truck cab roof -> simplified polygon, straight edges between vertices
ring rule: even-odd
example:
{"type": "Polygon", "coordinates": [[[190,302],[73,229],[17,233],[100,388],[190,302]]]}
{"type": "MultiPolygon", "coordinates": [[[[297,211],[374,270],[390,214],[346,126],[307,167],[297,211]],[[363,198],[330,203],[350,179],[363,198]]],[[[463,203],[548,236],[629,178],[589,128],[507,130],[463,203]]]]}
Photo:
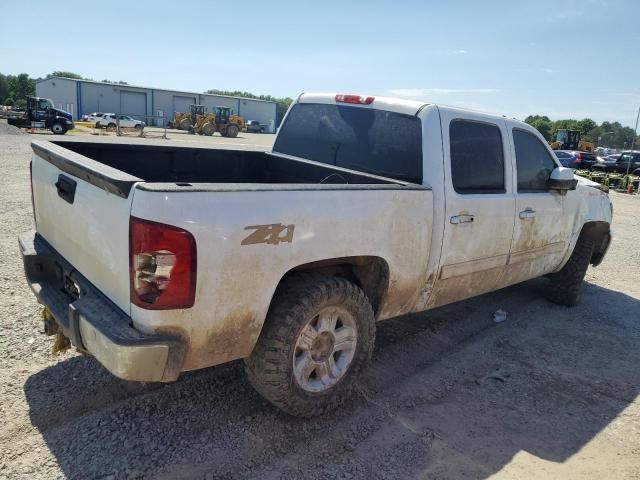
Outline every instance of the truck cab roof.
{"type": "Polygon", "coordinates": [[[297,98],[297,103],[336,104],[345,104],[352,106],[367,108],[368,107],[409,115],[416,115],[422,110],[428,107],[437,108],[444,111],[459,112],[462,114],[470,112],[483,115],[494,120],[500,118],[507,119],[511,122],[521,124],[523,128],[530,130],[529,126],[525,123],[516,119],[509,119],[504,115],[495,114],[446,105],[421,101],[382,96],[373,96],[356,94],[328,93],[303,93],[297,98]],[[339,97],[351,97],[349,101],[339,100],[339,97]]]}

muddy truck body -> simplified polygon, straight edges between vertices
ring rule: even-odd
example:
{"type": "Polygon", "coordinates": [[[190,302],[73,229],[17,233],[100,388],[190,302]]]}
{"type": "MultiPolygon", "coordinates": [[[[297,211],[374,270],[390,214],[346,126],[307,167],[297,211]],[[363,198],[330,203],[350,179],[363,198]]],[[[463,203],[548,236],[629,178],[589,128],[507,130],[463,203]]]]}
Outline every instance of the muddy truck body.
{"type": "Polygon", "coordinates": [[[579,179],[562,167],[538,132],[526,124],[501,117],[410,101],[354,95],[302,94],[288,111],[271,150],[208,148],[165,143],[78,141],[34,142],[31,169],[35,230],[19,236],[27,279],[36,296],[51,314],[46,331],[63,333],[79,350],[89,353],[115,375],[126,380],[171,382],[184,372],[244,358],[249,381],[273,404],[294,415],[315,416],[344,402],[371,356],[376,322],[462,300],[540,276],[549,276],[549,299],[573,305],[588,264],[599,265],[610,243],[611,203],[600,185],[579,179]]]}

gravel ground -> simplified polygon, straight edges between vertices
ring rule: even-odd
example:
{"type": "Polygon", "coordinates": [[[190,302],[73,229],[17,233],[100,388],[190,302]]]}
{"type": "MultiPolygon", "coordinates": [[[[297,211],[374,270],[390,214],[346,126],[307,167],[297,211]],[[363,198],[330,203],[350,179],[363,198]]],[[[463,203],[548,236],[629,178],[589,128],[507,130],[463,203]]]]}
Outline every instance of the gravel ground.
{"type": "Polygon", "coordinates": [[[32,135],[20,134],[0,121],[0,222],[1,227],[0,371],[0,478],[50,479],[61,478],[274,478],[294,479],[355,478],[418,478],[441,479],[478,478],[640,478],[640,273],[640,197],[613,193],[615,241],[603,266],[590,270],[579,306],[570,309],[546,303],[539,294],[545,280],[536,280],[429,312],[380,323],[375,357],[352,400],[338,411],[310,421],[291,418],[274,409],[251,389],[238,362],[183,375],[178,382],[166,385],[131,383],[115,379],[91,358],[70,352],[57,356],[50,354],[52,339],[42,334],[38,307],[24,280],[15,235],[32,227],[28,165],[32,135]],[[494,324],[491,314],[500,307],[510,313],[506,322],[494,324]]]}

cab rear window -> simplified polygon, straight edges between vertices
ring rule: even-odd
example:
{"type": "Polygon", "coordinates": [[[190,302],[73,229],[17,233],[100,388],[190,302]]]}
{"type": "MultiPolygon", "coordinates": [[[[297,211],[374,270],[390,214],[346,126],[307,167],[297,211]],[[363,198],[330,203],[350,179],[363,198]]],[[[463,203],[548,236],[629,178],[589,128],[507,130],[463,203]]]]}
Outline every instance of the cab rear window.
{"type": "Polygon", "coordinates": [[[414,116],[370,108],[325,104],[300,103],[293,106],[279,132],[273,151],[323,163],[414,183],[422,184],[422,140],[420,119],[414,116]]]}

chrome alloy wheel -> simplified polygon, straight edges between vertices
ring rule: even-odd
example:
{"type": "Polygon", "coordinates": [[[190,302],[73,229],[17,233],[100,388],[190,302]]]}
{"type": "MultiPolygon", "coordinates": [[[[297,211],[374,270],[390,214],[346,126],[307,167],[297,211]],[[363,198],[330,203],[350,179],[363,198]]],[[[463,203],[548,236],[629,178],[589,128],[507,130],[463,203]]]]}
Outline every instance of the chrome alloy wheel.
{"type": "Polygon", "coordinates": [[[353,360],[357,344],[357,330],[354,318],[347,310],[336,306],[322,308],[303,328],[296,341],[293,358],[293,369],[296,382],[304,391],[319,393],[327,390],[333,386],[342,378],[349,368],[353,360]]]}

